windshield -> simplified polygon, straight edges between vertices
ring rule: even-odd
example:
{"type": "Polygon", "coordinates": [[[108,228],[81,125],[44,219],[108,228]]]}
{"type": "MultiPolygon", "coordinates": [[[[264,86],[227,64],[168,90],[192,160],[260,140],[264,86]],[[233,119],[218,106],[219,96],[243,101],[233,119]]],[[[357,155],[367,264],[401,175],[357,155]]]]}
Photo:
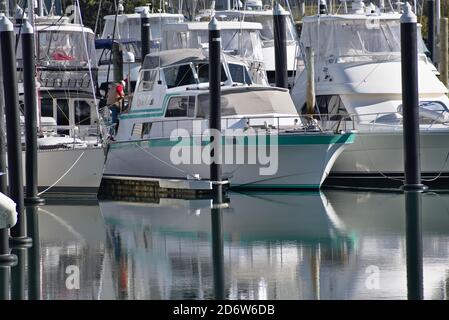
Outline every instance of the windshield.
{"type": "MultiPolygon", "coordinates": [[[[261,61],[263,60],[262,51],[262,44],[259,37],[258,31],[254,30],[221,30],[223,52],[233,55],[239,55],[245,58],[253,60],[261,61]]],[[[208,30],[192,30],[188,32],[182,32],[168,31],[164,32],[163,47],[166,50],[188,48],[199,48],[208,46],[208,30]]]]}
{"type": "MultiPolygon", "coordinates": [[[[45,67],[87,67],[89,59],[92,67],[97,67],[94,39],[94,35],[90,33],[85,33],[87,46],[87,53],[86,50],[82,31],[64,31],[57,30],[53,31],[39,31],[38,34],[38,66],[45,67]]],[[[19,44],[17,57],[21,57],[21,45],[19,44]]]]}
{"type": "MultiPolygon", "coordinates": [[[[209,63],[193,63],[191,64],[187,64],[165,67],[163,70],[167,87],[170,88],[181,86],[205,83],[209,82],[209,63]]],[[[230,63],[228,65],[231,76],[234,83],[252,84],[252,80],[245,65],[230,63]]],[[[222,64],[221,73],[221,81],[223,82],[227,81],[226,72],[222,64]]]]}
{"type": "MultiPolygon", "coordinates": [[[[368,20],[362,19],[358,20],[337,19],[333,20],[327,20],[304,22],[300,41],[302,48],[313,47],[315,55],[319,60],[327,60],[333,62],[345,62],[349,59],[372,59],[376,56],[382,56],[382,59],[396,58],[400,51],[400,24],[399,20],[386,20],[376,19],[368,20]]],[[[424,53],[425,48],[419,28],[418,33],[418,49],[420,53],[424,53]]]]}
{"type": "MultiPolygon", "coordinates": [[[[209,63],[197,63],[195,64],[186,64],[174,66],[167,67],[163,69],[164,71],[165,81],[168,88],[171,88],[180,86],[191,85],[201,83],[209,83],[209,63]],[[192,68],[193,65],[194,71],[192,68]]],[[[226,74],[224,69],[222,65],[221,72],[221,81],[224,82],[227,80],[226,74]]]]}

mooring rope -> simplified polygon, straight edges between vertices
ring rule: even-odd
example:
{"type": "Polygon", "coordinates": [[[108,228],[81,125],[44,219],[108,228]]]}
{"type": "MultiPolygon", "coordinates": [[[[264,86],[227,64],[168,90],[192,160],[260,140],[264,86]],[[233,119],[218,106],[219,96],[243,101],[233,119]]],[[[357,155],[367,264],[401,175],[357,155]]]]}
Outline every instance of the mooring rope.
{"type": "Polygon", "coordinates": [[[48,215],[58,222],[63,226],[71,233],[83,243],[83,244],[87,242],[86,241],[85,238],[70,225],[64,220],[58,216],[51,212],[46,210],[41,207],[38,208],[39,211],[48,215]]]}
{"type": "Polygon", "coordinates": [[[59,183],[74,167],[83,156],[84,156],[85,152],[84,150],[79,157],[77,159],[65,173],[50,186],[44,190],[42,192],[38,193],[38,197],[39,196],[43,194],[48,191],[59,183]]]}
{"type": "Polygon", "coordinates": [[[147,150],[142,147],[136,142],[135,144],[140,150],[154,158],[159,161],[168,166],[172,168],[189,176],[194,177],[194,174],[191,173],[183,170],[161,159],[147,150]]]}
{"type": "MultiPolygon", "coordinates": [[[[448,152],[441,168],[439,172],[435,177],[428,179],[421,179],[422,181],[427,182],[431,182],[437,180],[443,174],[445,166],[447,165],[449,158],[449,152],[448,152]]],[[[378,169],[377,168],[374,164],[371,158],[371,157],[368,156],[369,161],[371,164],[374,170],[383,177],[390,180],[395,181],[405,182],[405,179],[401,178],[398,178],[390,177],[385,174],[378,169]]],[[[363,140],[359,135],[358,139],[361,141],[362,147],[365,151],[366,154],[368,154],[367,149],[364,145],[363,140]]]]}

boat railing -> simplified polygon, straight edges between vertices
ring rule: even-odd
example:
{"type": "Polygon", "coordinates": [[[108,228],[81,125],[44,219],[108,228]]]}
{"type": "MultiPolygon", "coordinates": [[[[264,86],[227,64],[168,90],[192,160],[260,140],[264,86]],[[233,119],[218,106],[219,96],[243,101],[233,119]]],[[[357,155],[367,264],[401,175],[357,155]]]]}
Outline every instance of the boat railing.
{"type": "MultiPolygon", "coordinates": [[[[336,63],[367,62],[373,61],[374,62],[379,62],[400,61],[401,57],[399,52],[389,52],[379,52],[357,53],[347,54],[323,56],[316,57],[315,59],[319,62],[321,61],[329,63],[336,63]]],[[[426,55],[422,53],[418,54],[418,58],[423,61],[427,61],[428,59],[426,55]]]]}
{"type": "MultiPolygon", "coordinates": [[[[362,125],[364,130],[373,131],[379,131],[380,128],[397,131],[402,130],[403,120],[402,113],[396,112],[380,112],[378,113],[374,113],[358,114],[355,116],[358,123],[357,129],[360,129],[362,125]]],[[[438,110],[432,111],[424,110],[420,110],[419,120],[420,130],[424,130],[441,129],[443,126],[449,128],[449,113],[445,110],[438,110]]]]}
{"type": "MultiPolygon", "coordinates": [[[[38,138],[54,138],[54,140],[47,144],[43,143],[38,143],[39,150],[71,149],[87,148],[101,146],[103,142],[102,136],[104,135],[104,131],[98,124],[86,125],[77,125],[67,126],[42,124],[39,129],[38,134],[38,138]],[[65,138],[65,140],[59,140],[56,138],[65,138]]],[[[23,139],[23,143],[25,140],[25,126],[21,125],[20,129],[23,139]]]]}
{"type": "MultiPolygon", "coordinates": [[[[349,115],[303,114],[299,115],[274,116],[266,115],[242,116],[230,116],[222,117],[221,123],[222,131],[226,134],[226,130],[242,130],[242,132],[258,134],[262,133],[267,134],[297,133],[330,132],[337,133],[355,130],[355,123],[353,117],[349,115]]],[[[132,133],[133,137],[138,139],[157,138],[166,138],[171,136],[175,130],[185,130],[190,134],[202,134],[204,130],[209,128],[209,120],[205,118],[181,118],[171,119],[165,118],[165,119],[139,124],[138,130],[134,130],[137,124],[135,124],[132,133]]]]}

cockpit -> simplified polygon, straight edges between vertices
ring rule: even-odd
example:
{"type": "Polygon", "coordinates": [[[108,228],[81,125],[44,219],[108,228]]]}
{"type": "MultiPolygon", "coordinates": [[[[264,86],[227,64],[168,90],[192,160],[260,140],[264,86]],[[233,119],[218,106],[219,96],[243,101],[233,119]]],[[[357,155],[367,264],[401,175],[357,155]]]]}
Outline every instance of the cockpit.
{"type": "MultiPolygon", "coordinates": [[[[192,85],[197,85],[205,83],[209,83],[209,64],[206,62],[199,62],[197,63],[190,63],[168,66],[160,69],[162,70],[160,76],[168,89],[178,87],[192,85]]],[[[224,66],[222,64],[221,73],[221,81],[225,82],[229,80],[233,83],[237,83],[251,85],[253,82],[245,64],[229,63],[227,65],[229,72],[226,71],[224,66]]],[[[141,70],[138,83],[139,83],[137,91],[152,91],[155,82],[159,80],[159,73],[155,68],[150,70],[141,70]]]]}

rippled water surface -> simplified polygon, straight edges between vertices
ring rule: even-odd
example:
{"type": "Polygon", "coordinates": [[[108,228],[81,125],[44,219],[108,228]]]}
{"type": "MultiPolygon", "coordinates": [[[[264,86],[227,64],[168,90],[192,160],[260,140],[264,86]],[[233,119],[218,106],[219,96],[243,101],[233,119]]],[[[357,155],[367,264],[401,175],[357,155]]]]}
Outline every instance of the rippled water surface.
{"type": "MultiPolygon", "coordinates": [[[[316,193],[229,193],[229,205],[220,212],[211,209],[211,200],[160,199],[151,203],[104,201],[89,203],[64,203],[47,205],[38,209],[36,213],[28,212],[30,231],[39,244],[30,249],[15,250],[21,261],[11,271],[1,270],[1,292],[3,298],[80,299],[212,299],[216,297],[228,299],[406,299],[412,284],[419,281],[410,270],[407,282],[407,267],[405,198],[403,194],[333,191],[316,193]],[[13,289],[8,295],[8,277],[13,289]],[[76,285],[79,270],[79,290],[76,285]]],[[[449,292],[449,194],[428,193],[422,196],[423,276],[424,298],[429,299],[446,299],[449,292]]]]}

